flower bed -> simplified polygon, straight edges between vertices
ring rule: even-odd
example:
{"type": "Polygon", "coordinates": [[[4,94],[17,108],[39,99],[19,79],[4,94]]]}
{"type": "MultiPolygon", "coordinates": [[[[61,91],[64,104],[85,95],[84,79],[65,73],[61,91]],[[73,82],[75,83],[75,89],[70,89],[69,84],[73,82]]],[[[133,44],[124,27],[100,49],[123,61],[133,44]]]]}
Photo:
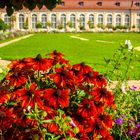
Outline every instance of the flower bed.
{"type": "Polygon", "coordinates": [[[25,58],[21,60],[17,60],[13,61],[9,66],[9,71],[5,78],[1,81],[0,96],[0,126],[1,136],[5,139],[16,140],[14,139],[23,140],[31,139],[40,140],[63,140],[91,140],[97,138],[104,140],[109,140],[113,139],[110,132],[113,122],[112,117],[107,111],[110,107],[115,109],[114,98],[113,94],[106,89],[106,79],[101,75],[95,71],[89,66],[83,63],[77,64],[71,66],[68,61],[63,58],[63,54],[56,51],[52,52],[54,53],[48,54],[46,58],[42,58],[40,54],[35,58],[25,58]]]}
{"type": "Polygon", "coordinates": [[[16,32],[14,31],[12,32],[1,32],[0,35],[0,40],[3,40],[12,38],[19,37],[25,35],[29,34],[28,33],[26,30],[25,32],[17,31],[16,32]]]}

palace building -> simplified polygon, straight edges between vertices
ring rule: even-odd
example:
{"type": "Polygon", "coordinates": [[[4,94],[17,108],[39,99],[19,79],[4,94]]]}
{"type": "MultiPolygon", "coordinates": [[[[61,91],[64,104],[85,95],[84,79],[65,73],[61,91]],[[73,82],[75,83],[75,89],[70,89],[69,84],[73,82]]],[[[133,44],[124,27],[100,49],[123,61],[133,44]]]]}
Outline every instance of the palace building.
{"type": "Polygon", "coordinates": [[[64,1],[51,11],[47,10],[45,6],[40,10],[36,9],[32,11],[30,11],[24,8],[23,10],[16,12],[10,17],[7,15],[5,10],[1,9],[0,12],[0,18],[4,20],[6,24],[10,24],[13,16],[16,18],[13,22],[13,28],[17,30],[21,30],[25,28],[25,23],[27,27],[28,25],[28,30],[34,30],[37,28],[37,24],[39,23],[41,24],[43,29],[47,29],[54,30],[61,28],[65,30],[74,30],[79,31],[80,29],[85,30],[89,30],[93,28],[108,27],[116,27],[120,26],[129,27],[129,29],[136,28],[134,29],[140,28],[140,0],[62,0],[64,1]]]}

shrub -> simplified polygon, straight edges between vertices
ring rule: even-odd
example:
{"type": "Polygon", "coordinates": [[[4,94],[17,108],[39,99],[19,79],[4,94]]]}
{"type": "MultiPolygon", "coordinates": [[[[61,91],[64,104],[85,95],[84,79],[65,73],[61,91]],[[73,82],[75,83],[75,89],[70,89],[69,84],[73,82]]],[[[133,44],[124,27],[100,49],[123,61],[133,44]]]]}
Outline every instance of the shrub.
{"type": "Polygon", "coordinates": [[[3,31],[7,29],[7,27],[3,20],[1,18],[0,20],[0,30],[4,30],[3,31]]]}
{"type": "Polygon", "coordinates": [[[56,51],[52,52],[54,53],[49,54],[44,59],[40,54],[35,58],[25,58],[21,60],[14,60],[9,66],[9,71],[5,78],[1,81],[0,100],[0,130],[4,139],[9,139],[25,140],[29,139],[42,140],[62,140],[60,139],[69,140],[91,140],[97,138],[104,140],[112,140],[112,137],[110,133],[110,129],[112,128],[112,116],[107,113],[106,110],[111,107],[114,108],[114,97],[111,92],[106,89],[106,78],[95,71],[89,66],[84,63],[76,64],[71,66],[68,61],[64,59],[64,55],[56,51]]]}
{"type": "Polygon", "coordinates": [[[94,23],[92,21],[88,21],[88,25],[90,29],[93,29],[94,27],[94,23]]]}
{"type": "Polygon", "coordinates": [[[38,28],[42,28],[42,23],[41,22],[37,22],[36,25],[37,30],[38,28]]]}
{"type": "Polygon", "coordinates": [[[62,24],[58,24],[58,29],[60,30],[64,28],[62,24]]]}

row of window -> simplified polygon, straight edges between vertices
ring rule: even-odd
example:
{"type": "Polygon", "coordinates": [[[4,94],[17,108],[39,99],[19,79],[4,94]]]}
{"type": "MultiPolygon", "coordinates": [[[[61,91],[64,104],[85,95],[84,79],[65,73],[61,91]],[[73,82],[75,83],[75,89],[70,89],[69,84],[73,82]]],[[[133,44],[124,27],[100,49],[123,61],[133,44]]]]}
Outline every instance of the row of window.
{"type": "MultiPolygon", "coordinates": [[[[18,21],[19,25],[19,28],[22,29],[24,28],[25,18],[23,14],[19,14],[18,20],[19,22],[18,21]]],[[[51,17],[51,28],[55,29],[57,26],[57,18],[56,14],[52,14],[51,17]]],[[[42,14],[41,19],[42,27],[45,28],[47,27],[47,16],[46,14],[42,14]]],[[[71,14],[70,17],[70,22],[72,27],[75,28],[76,26],[76,16],[75,14],[71,14]]],[[[31,18],[32,22],[32,28],[36,28],[36,25],[38,21],[37,15],[35,14],[33,14],[31,18]]],[[[64,14],[62,14],[60,19],[60,23],[64,29],[65,27],[66,29],[66,15],[64,14]]],[[[83,14],[81,14],[79,18],[79,25],[84,27],[85,27],[85,15],[83,14]]],[[[120,14],[119,14],[117,15],[116,16],[116,26],[120,26],[122,22],[122,18],[120,14]]],[[[113,18],[111,14],[108,14],[107,17],[107,25],[112,25],[113,21],[113,18]]],[[[130,17],[129,15],[125,15],[124,24],[125,26],[129,26],[130,24],[130,17]]],[[[104,22],[104,16],[101,14],[99,14],[98,17],[98,24],[102,24],[103,26],[104,22]]],[[[5,15],[4,16],[4,20],[6,24],[10,24],[11,23],[11,19],[7,14],[5,15]]],[[[90,14],[89,17],[90,25],[93,26],[94,26],[94,21],[95,19],[93,14],[90,14]]],[[[139,21],[140,23],[140,14],[138,14],[137,17],[137,21],[138,23],[136,24],[140,24],[139,21]]]]}

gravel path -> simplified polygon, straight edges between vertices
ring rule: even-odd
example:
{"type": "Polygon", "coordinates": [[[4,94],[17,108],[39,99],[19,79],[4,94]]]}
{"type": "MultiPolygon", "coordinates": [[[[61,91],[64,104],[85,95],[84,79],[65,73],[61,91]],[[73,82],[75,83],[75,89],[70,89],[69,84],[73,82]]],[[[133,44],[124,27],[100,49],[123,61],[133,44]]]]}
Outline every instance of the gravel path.
{"type": "Polygon", "coordinates": [[[30,38],[28,37],[33,36],[33,34],[30,34],[16,39],[14,39],[10,41],[3,43],[0,44],[0,48],[10,44],[18,41],[23,39],[30,38]]]}

